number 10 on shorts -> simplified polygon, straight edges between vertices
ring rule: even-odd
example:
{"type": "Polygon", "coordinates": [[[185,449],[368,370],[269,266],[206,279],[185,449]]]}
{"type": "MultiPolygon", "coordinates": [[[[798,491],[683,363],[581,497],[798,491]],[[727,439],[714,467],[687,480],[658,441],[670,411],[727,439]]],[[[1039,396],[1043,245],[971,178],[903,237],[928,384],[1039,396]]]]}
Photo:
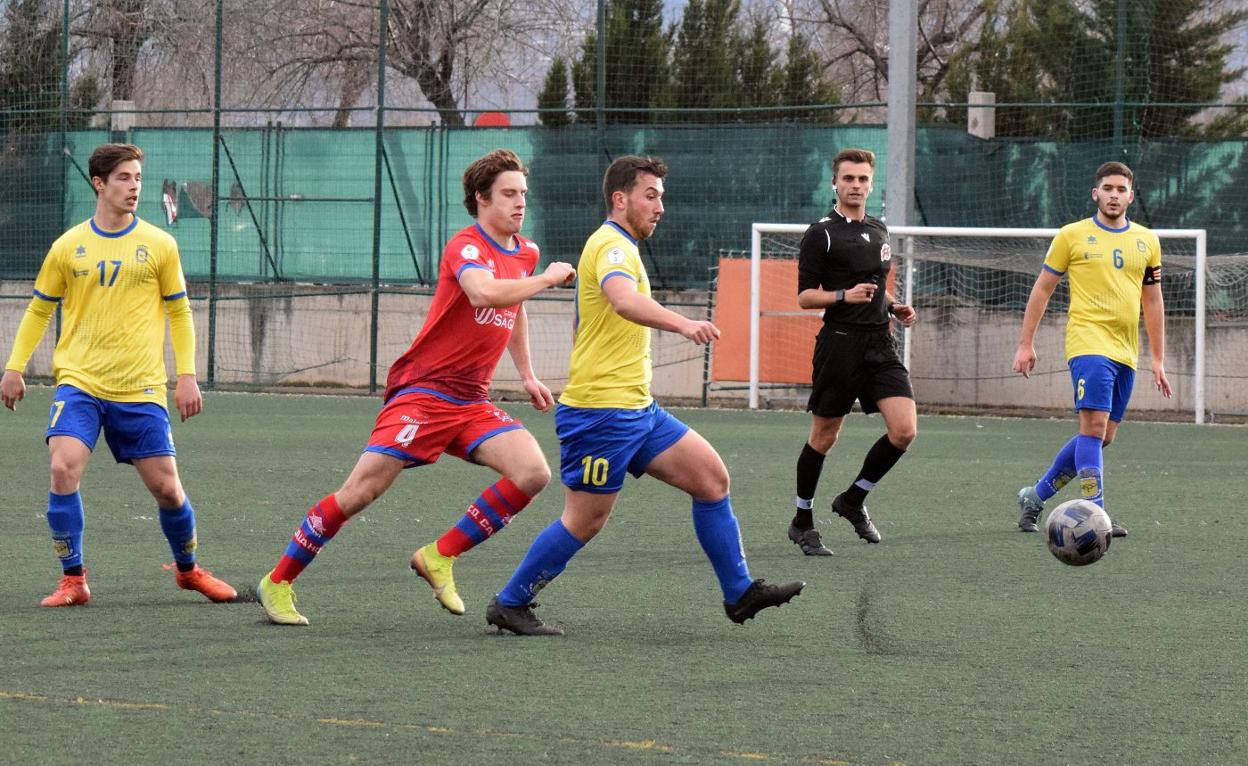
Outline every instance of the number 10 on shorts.
{"type": "Polygon", "coordinates": [[[583,471],[582,483],[595,486],[603,486],[606,482],[608,478],[609,468],[609,461],[605,458],[596,458],[588,454],[582,459],[583,471]]]}

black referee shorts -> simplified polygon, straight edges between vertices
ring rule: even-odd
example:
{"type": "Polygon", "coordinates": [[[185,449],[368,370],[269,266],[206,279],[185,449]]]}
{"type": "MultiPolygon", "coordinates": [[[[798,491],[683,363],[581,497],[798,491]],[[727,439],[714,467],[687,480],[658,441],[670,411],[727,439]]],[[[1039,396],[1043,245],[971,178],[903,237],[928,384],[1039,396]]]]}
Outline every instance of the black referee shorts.
{"type": "Polygon", "coordinates": [[[864,330],[825,326],[817,337],[813,359],[812,392],[806,409],[815,416],[832,418],[848,414],[857,399],[865,413],[879,412],[877,402],[881,399],[898,396],[913,399],[913,392],[908,373],[899,356],[896,340],[888,329],[864,330]]]}

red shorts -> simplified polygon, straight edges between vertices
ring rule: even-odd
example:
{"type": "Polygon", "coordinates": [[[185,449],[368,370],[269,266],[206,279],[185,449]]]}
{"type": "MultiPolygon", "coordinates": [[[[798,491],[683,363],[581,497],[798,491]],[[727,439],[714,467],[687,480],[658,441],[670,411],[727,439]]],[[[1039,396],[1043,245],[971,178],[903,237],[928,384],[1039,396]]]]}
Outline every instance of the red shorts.
{"type": "Polygon", "coordinates": [[[487,400],[472,402],[451,401],[436,394],[420,390],[398,395],[385,404],[379,414],[365,451],[385,454],[405,462],[411,467],[435,463],[444,452],[470,462],[470,454],[484,441],[503,432],[524,428],[522,423],[487,400]]]}

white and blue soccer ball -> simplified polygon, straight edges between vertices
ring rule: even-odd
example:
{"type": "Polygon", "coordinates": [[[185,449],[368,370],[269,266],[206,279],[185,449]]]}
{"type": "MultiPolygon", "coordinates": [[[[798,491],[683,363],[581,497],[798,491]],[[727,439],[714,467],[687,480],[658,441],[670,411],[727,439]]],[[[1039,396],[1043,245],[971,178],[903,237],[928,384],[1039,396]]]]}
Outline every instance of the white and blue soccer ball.
{"type": "Polygon", "coordinates": [[[1096,562],[1107,552],[1111,541],[1111,519],[1103,509],[1091,501],[1081,498],[1065,502],[1052,509],[1046,520],[1046,536],[1049,549],[1056,558],[1066,564],[1074,566],[1085,566],[1096,562]]]}

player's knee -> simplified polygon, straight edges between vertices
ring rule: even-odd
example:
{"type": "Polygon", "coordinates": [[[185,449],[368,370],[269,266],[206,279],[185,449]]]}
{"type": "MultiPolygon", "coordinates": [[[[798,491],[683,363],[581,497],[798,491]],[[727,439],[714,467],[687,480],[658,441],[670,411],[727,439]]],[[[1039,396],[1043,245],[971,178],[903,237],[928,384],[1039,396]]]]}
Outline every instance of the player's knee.
{"type": "Polygon", "coordinates": [[[812,434],[808,441],[811,447],[820,453],[826,455],[837,442],[839,434],[835,432],[812,434]]]}
{"type": "Polygon", "coordinates": [[[726,468],[721,462],[716,468],[704,471],[701,475],[698,486],[692,494],[696,498],[710,502],[720,499],[728,495],[730,490],[730,478],[726,468]]]}
{"type": "Polygon", "coordinates": [[[362,510],[380,497],[384,490],[380,485],[370,482],[348,481],[335,494],[339,507],[348,518],[362,510]]]}
{"type": "Polygon", "coordinates": [[[543,461],[526,466],[508,477],[519,490],[530,497],[534,497],[547,487],[552,477],[550,467],[543,461]]]}
{"type": "Polygon", "coordinates": [[[180,508],[185,500],[180,487],[176,482],[172,483],[164,483],[151,489],[152,494],[157,503],[160,508],[180,508]]]}
{"type": "Polygon", "coordinates": [[[897,448],[901,450],[907,450],[913,443],[917,437],[917,425],[909,425],[909,426],[889,431],[888,436],[891,443],[897,448]]]}
{"type": "Polygon", "coordinates": [[[77,491],[81,480],[82,470],[79,466],[67,461],[53,457],[50,468],[51,487],[52,491],[58,494],[67,494],[77,491]]]}

